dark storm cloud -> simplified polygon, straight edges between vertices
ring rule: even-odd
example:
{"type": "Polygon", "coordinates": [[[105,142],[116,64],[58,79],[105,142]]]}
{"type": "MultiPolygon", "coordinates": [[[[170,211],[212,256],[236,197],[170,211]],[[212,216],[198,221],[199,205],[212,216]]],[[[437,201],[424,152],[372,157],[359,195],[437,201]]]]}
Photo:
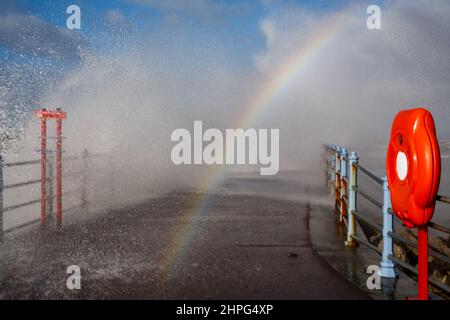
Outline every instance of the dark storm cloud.
{"type": "Polygon", "coordinates": [[[18,52],[41,57],[65,59],[79,59],[80,53],[80,49],[84,46],[85,40],[78,32],[55,26],[48,23],[38,17],[17,11],[18,7],[11,5],[7,2],[0,5],[0,45],[18,52]]]}

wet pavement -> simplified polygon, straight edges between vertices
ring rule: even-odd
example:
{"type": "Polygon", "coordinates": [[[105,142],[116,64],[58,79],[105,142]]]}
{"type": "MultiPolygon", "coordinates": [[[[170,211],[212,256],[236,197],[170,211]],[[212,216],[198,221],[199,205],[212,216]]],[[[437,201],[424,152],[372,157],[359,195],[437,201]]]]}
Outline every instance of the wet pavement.
{"type": "Polygon", "coordinates": [[[179,191],[126,208],[93,213],[91,218],[58,229],[51,224],[43,228],[36,226],[24,232],[9,235],[0,249],[0,298],[5,299],[184,299],[367,299],[371,296],[353,284],[327,263],[312,247],[309,225],[313,204],[304,196],[315,192],[300,181],[244,178],[231,180],[221,189],[206,197],[204,193],[179,191]],[[66,285],[67,276],[66,270],[69,265],[78,265],[81,270],[81,290],[69,290],[66,285]]]}
{"type": "MultiPolygon", "coordinates": [[[[381,261],[380,255],[371,249],[361,244],[355,248],[350,248],[345,246],[346,235],[347,231],[345,225],[338,223],[339,219],[331,206],[317,205],[312,208],[310,223],[310,235],[314,250],[328,262],[335,270],[352,283],[356,285],[374,299],[393,300],[404,300],[417,294],[417,283],[398,269],[399,277],[395,279],[380,279],[380,288],[373,288],[369,289],[367,285],[368,278],[373,274],[373,271],[367,271],[370,266],[378,268],[381,261]]],[[[361,238],[365,239],[363,230],[358,225],[356,232],[361,238]]],[[[440,297],[432,294],[432,299],[440,300],[440,297]]]]}

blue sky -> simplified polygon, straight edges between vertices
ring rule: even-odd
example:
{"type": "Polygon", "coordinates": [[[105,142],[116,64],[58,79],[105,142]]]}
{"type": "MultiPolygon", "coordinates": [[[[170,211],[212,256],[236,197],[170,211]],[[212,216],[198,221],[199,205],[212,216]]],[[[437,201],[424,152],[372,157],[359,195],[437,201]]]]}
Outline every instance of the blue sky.
{"type": "MultiPolygon", "coordinates": [[[[257,95],[267,79],[274,77],[278,67],[290,59],[296,50],[311,39],[333,13],[350,5],[352,10],[344,10],[345,24],[314,56],[291,83],[283,89],[276,104],[284,107],[279,119],[272,113],[271,117],[283,124],[302,120],[296,112],[300,100],[309,108],[307,121],[301,124],[303,128],[322,124],[323,115],[336,111],[337,115],[352,114],[360,120],[351,124],[366,131],[373,126],[373,134],[380,134],[379,123],[388,124],[396,109],[411,106],[428,106],[441,118],[449,119],[448,106],[450,66],[448,62],[450,43],[448,38],[450,7],[448,0],[367,0],[301,1],[253,0],[245,1],[205,0],[58,0],[0,0],[0,89],[7,93],[2,105],[31,106],[35,100],[31,94],[36,93],[53,98],[66,97],[68,91],[72,90],[73,78],[79,79],[79,85],[90,84],[86,91],[98,84],[89,82],[96,77],[110,79],[109,64],[114,66],[120,75],[130,71],[128,75],[111,80],[133,91],[121,96],[122,105],[132,105],[135,101],[133,88],[140,85],[141,73],[146,77],[143,92],[154,83],[162,92],[153,95],[160,99],[152,105],[177,106],[191,115],[195,106],[201,105],[198,115],[205,111],[234,117],[246,96],[257,95]],[[366,26],[366,9],[369,4],[382,4],[383,30],[368,30],[366,26]],[[80,5],[82,15],[82,27],[80,31],[68,31],[65,26],[67,17],[66,10],[70,4],[80,5]],[[2,68],[6,65],[14,65],[23,61],[27,68],[14,67],[9,76],[2,68]],[[89,59],[79,55],[79,47],[86,49],[89,59]],[[92,70],[98,60],[106,66],[92,70]],[[193,100],[189,108],[182,108],[189,99],[193,100]],[[209,96],[215,90],[218,98],[214,99],[209,96]],[[112,59],[102,59],[109,54],[113,55],[112,59]],[[371,119],[369,125],[363,119],[371,119]],[[35,88],[37,84],[45,89],[35,88]]],[[[99,100],[122,89],[106,85],[98,90],[99,100]]],[[[339,130],[326,123],[332,133],[339,130]]]]}
{"type": "MultiPolygon", "coordinates": [[[[17,14],[38,18],[44,24],[36,27],[38,34],[44,28],[57,28],[64,31],[67,17],[66,10],[69,5],[76,4],[81,8],[82,20],[82,30],[70,32],[79,38],[74,40],[69,32],[57,39],[50,35],[39,39],[37,46],[54,41],[83,41],[83,46],[87,46],[92,50],[110,51],[111,42],[103,41],[119,32],[113,23],[121,23],[120,32],[129,37],[151,39],[155,41],[155,46],[170,44],[170,41],[180,41],[181,37],[191,48],[202,48],[211,43],[222,46],[222,53],[227,55],[230,61],[240,67],[250,64],[253,55],[264,47],[265,43],[260,30],[260,21],[267,13],[268,8],[276,8],[277,5],[298,4],[317,13],[334,11],[348,4],[351,0],[330,1],[316,0],[283,1],[261,0],[240,1],[236,0],[220,1],[197,0],[191,1],[169,0],[55,0],[3,0],[0,6],[0,15],[17,14]]],[[[11,29],[8,34],[2,34],[0,29],[0,55],[10,60],[19,59],[54,59],[53,55],[33,54],[33,48],[26,50],[19,46],[13,47],[18,42],[7,38],[22,37],[20,24],[28,21],[18,19],[16,30],[11,29]]],[[[73,56],[68,52],[64,52],[54,63],[70,66],[73,56]]],[[[59,42],[51,44],[59,47],[59,42]]]]}

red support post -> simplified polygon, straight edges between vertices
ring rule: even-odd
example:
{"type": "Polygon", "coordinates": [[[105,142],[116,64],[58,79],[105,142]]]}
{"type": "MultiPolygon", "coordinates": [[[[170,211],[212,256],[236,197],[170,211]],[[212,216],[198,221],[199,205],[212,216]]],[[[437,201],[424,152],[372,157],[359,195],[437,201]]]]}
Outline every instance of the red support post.
{"type": "Polygon", "coordinates": [[[47,179],[46,172],[47,161],[46,152],[47,152],[46,147],[47,143],[46,130],[47,132],[46,119],[41,117],[41,206],[40,219],[41,225],[44,225],[46,221],[46,183],[47,179]]]}
{"type": "Polygon", "coordinates": [[[418,234],[418,300],[429,300],[428,291],[428,249],[428,226],[419,227],[418,234]]]}
{"type": "Polygon", "coordinates": [[[43,226],[45,224],[46,216],[46,202],[47,194],[46,190],[47,174],[46,170],[47,160],[46,154],[47,150],[46,119],[56,119],[56,195],[57,223],[59,227],[62,223],[62,135],[62,120],[67,118],[67,113],[58,108],[56,111],[50,111],[45,109],[35,110],[35,116],[41,120],[41,215],[40,219],[43,226]]]}
{"type": "Polygon", "coordinates": [[[56,123],[56,200],[57,222],[59,227],[62,223],[62,135],[61,137],[62,131],[62,120],[57,118],[56,123]]]}

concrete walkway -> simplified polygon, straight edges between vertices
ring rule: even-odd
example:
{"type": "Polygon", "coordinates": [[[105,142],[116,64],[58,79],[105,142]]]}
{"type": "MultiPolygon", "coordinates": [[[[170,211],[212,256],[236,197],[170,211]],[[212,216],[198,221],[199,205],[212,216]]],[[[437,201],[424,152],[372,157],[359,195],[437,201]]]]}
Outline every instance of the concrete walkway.
{"type": "MultiPolygon", "coordinates": [[[[72,224],[60,230],[53,227],[42,228],[38,226],[28,232],[9,236],[0,248],[0,299],[41,299],[71,298],[76,299],[268,299],[366,299],[370,297],[341,276],[315,253],[311,245],[308,224],[310,209],[307,201],[278,200],[262,195],[232,194],[220,194],[210,195],[202,210],[197,210],[199,203],[203,203],[204,195],[197,193],[178,192],[122,210],[112,210],[82,223],[72,224]],[[77,264],[81,269],[81,290],[68,290],[66,284],[66,267],[77,264]]],[[[289,188],[281,181],[265,180],[257,183],[264,184],[271,190],[289,188]]],[[[305,192],[298,189],[294,192],[305,192]]]]}

